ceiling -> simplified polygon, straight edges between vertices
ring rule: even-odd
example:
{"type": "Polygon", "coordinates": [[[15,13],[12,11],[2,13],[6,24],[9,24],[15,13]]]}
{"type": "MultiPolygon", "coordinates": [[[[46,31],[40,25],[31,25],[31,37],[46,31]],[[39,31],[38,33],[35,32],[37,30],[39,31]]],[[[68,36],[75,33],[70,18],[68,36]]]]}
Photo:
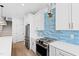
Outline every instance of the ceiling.
{"type": "Polygon", "coordinates": [[[23,18],[24,15],[31,12],[34,13],[41,9],[42,9],[48,6],[48,3],[23,3],[25,4],[19,3],[0,3],[0,4],[4,5],[3,14],[4,16],[8,17],[12,17],[23,18]]]}

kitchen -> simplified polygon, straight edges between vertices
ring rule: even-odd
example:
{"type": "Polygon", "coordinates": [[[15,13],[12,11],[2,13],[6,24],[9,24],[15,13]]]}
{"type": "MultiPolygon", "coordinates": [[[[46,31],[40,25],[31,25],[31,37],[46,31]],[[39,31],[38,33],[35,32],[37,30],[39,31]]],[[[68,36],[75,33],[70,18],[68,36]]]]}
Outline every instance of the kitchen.
{"type": "Polygon", "coordinates": [[[78,12],[79,8],[77,7],[79,7],[79,3],[0,3],[0,6],[5,6],[0,8],[1,12],[0,17],[4,16],[5,19],[3,19],[6,23],[7,24],[2,24],[0,27],[0,38],[1,42],[0,47],[3,47],[4,45],[4,48],[0,50],[0,56],[79,56],[79,25],[78,21],[79,17],[78,12]]]}

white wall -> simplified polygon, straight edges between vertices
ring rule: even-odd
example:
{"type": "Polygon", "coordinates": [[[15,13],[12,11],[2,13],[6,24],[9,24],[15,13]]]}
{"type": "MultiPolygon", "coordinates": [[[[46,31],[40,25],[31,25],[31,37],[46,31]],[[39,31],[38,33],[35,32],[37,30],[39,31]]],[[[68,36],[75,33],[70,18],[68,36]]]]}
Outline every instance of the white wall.
{"type": "Polygon", "coordinates": [[[13,42],[25,41],[24,40],[24,20],[23,19],[19,19],[13,18],[12,21],[12,34],[13,42]]]}

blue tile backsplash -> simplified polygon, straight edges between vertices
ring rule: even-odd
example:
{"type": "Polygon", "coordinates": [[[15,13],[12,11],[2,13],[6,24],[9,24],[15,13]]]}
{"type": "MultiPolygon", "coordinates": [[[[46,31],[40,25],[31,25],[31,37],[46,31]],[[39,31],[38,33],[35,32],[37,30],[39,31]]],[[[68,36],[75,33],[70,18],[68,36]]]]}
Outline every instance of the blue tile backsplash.
{"type": "Polygon", "coordinates": [[[45,30],[38,30],[38,35],[42,37],[48,37],[57,39],[65,42],[79,45],[79,31],[77,30],[78,31],[74,30],[70,31],[72,30],[55,30],[55,26],[56,22],[55,24],[56,19],[55,15],[56,17],[55,13],[56,14],[55,10],[56,12],[56,8],[53,9],[52,10],[53,15],[50,19],[47,14],[46,12],[44,15],[45,18],[44,21],[45,19],[44,24],[45,30]],[[74,36],[74,38],[71,38],[72,33],[74,36]]]}

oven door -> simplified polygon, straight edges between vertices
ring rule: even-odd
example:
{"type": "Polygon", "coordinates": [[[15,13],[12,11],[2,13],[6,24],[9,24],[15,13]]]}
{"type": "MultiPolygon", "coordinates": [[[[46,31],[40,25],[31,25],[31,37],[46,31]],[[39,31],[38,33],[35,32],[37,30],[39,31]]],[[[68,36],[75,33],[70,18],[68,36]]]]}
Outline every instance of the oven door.
{"type": "Polygon", "coordinates": [[[36,49],[37,55],[42,56],[47,56],[48,54],[48,47],[45,47],[39,44],[36,44],[36,49]]]}

